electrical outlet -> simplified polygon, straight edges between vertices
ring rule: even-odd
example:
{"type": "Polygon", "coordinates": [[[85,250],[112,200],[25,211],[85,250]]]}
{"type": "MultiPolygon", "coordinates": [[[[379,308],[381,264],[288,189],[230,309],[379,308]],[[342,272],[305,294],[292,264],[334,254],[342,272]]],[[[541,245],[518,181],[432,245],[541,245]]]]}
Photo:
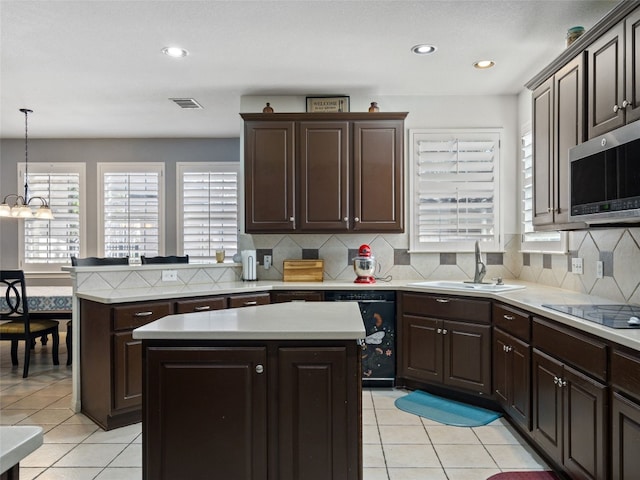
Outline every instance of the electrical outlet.
{"type": "Polygon", "coordinates": [[[583,259],[579,257],[574,257],[576,258],[572,258],[572,273],[580,275],[584,274],[583,273],[583,259]]]}
{"type": "Polygon", "coordinates": [[[601,279],[603,278],[603,261],[596,261],[596,278],[601,279]]]}
{"type": "Polygon", "coordinates": [[[268,269],[271,267],[272,263],[272,256],[270,255],[264,255],[264,261],[263,259],[264,269],[268,269]]]}
{"type": "Polygon", "coordinates": [[[177,270],[162,270],[162,281],[165,282],[173,281],[177,281],[177,270]]]}

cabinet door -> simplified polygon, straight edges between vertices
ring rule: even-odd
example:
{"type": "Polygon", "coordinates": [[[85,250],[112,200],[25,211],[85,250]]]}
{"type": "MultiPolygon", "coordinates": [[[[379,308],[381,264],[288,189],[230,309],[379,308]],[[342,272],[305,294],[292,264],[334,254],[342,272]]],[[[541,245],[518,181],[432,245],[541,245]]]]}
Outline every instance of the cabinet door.
{"type": "Polygon", "coordinates": [[[584,141],[583,90],[584,81],[583,62],[583,56],[580,55],[554,75],[555,128],[553,176],[549,177],[553,179],[554,223],[568,223],[570,207],[569,188],[569,158],[568,154],[569,148],[576,146],[584,141]]]}
{"type": "Polygon", "coordinates": [[[491,394],[491,327],[487,325],[477,325],[463,322],[443,321],[442,337],[444,342],[444,362],[443,366],[444,384],[487,394],[491,394]]]}
{"type": "Polygon", "coordinates": [[[640,445],[640,405],[624,397],[615,391],[612,397],[612,444],[611,448],[612,456],[612,478],[619,480],[632,480],[636,479],[640,470],[640,455],[638,455],[638,445],[640,445]]]}
{"type": "Polygon", "coordinates": [[[176,302],[176,313],[188,313],[205,311],[225,309],[227,308],[227,297],[223,296],[219,296],[215,297],[207,297],[201,298],[180,300],[176,302]]]}
{"type": "Polygon", "coordinates": [[[146,478],[161,480],[187,479],[206,480],[213,478],[247,480],[267,480],[267,356],[265,347],[201,347],[195,350],[187,347],[148,348],[146,355],[146,386],[149,394],[145,395],[143,444],[146,478]],[[158,412],[167,411],[172,413],[158,419],[158,412]]]}
{"type": "Polygon", "coordinates": [[[556,360],[534,349],[532,357],[533,384],[532,389],[533,405],[533,435],[538,445],[558,463],[561,464],[563,459],[562,450],[563,446],[562,429],[562,387],[558,386],[558,379],[562,379],[562,364],[556,360]]]}
{"type": "Polygon", "coordinates": [[[624,98],[624,23],[620,23],[588,47],[587,52],[588,76],[588,137],[593,138],[625,124],[624,108],[620,108],[624,98]]]}
{"type": "Polygon", "coordinates": [[[349,229],[349,185],[351,180],[349,170],[349,122],[299,122],[298,127],[299,202],[299,229],[305,231],[319,231],[326,230],[337,231],[349,229]]]}
{"type": "Polygon", "coordinates": [[[113,408],[117,410],[135,407],[139,408],[142,404],[142,345],[140,340],[134,340],[131,332],[118,332],[113,335],[113,349],[114,353],[113,364],[113,373],[114,389],[113,408]]]}
{"type": "Polygon", "coordinates": [[[435,319],[410,315],[402,315],[402,368],[404,376],[411,379],[442,382],[443,378],[442,363],[443,354],[442,343],[442,330],[441,321],[435,319]]]}
{"type": "Polygon", "coordinates": [[[294,122],[279,121],[245,122],[245,144],[244,148],[245,166],[245,228],[247,233],[276,231],[280,232],[296,230],[295,220],[294,201],[295,195],[294,138],[295,126],[294,122]]]}
{"type": "Polygon", "coordinates": [[[271,302],[274,303],[294,302],[305,301],[311,301],[318,302],[324,300],[324,293],[321,291],[284,291],[280,292],[271,292],[271,302]]]}
{"type": "Polygon", "coordinates": [[[531,347],[526,343],[512,337],[510,343],[511,350],[509,351],[511,366],[509,381],[511,387],[510,392],[509,412],[513,420],[519,423],[527,431],[531,431],[531,347]]]}
{"type": "Polygon", "coordinates": [[[606,403],[607,387],[565,365],[563,376],[562,391],[564,398],[564,465],[573,478],[596,479],[605,479],[607,470],[607,456],[605,440],[608,431],[606,417],[606,403]]]}
{"type": "Polygon", "coordinates": [[[357,121],[353,123],[353,139],[354,144],[353,169],[354,184],[353,191],[353,229],[359,231],[386,232],[404,232],[404,187],[403,142],[404,129],[403,122],[393,120],[379,121],[357,121]]]}
{"type": "Polygon", "coordinates": [[[625,47],[625,63],[626,73],[625,100],[631,104],[625,107],[626,123],[640,119],[640,24],[640,10],[637,10],[629,15],[625,20],[625,32],[626,36],[625,47]]]}
{"type": "Polygon", "coordinates": [[[278,439],[279,465],[277,479],[282,480],[317,480],[336,479],[355,480],[359,478],[358,460],[359,456],[360,422],[358,406],[361,394],[359,369],[353,368],[357,363],[358,352],[355,348],[338,347],[282,348],[278,349],[278,439]]]}
{"type": "Polygon", "coordinates": [[[553,192],[552,185],[554,162],[553,156],[554,134],[553,107],[553,97],[554,81],[551,77],[533,92],[533,103],[532,108],[533,116],[533,195],[532,222],[534,226],[545,225],[553,223],[553,192]]]}
{"type": "Polygon", "coordinates": [[[250,306],[263,305],[269,304],[271,298],[269,293],[257,293],[255,294],[243,294],[233,295],[229,297],[229,308],[237,308],[250,306]]]}
{"type": "Polygon", "coordinates": [[[509,409],[511,392],[511,386],[509,383],[512,368],[508,352],[511,336],[504,333],[498,329],[494,329],[493,350],[493,387],[495,397],[505,410],[509,409]]]}

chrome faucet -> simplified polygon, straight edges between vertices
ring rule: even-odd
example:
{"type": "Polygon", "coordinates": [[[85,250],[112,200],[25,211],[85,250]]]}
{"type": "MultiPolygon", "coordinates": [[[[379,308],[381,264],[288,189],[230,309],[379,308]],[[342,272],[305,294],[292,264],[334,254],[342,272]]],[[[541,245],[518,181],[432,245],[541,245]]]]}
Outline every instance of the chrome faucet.
{"type": "Polygon", "coordinates": [[[483,283],[483,280],[486,274],[486,264],[482,261],[482,257],[480,251],[479,241],[475,241],[475,270],[473,283],[483,283]]]}

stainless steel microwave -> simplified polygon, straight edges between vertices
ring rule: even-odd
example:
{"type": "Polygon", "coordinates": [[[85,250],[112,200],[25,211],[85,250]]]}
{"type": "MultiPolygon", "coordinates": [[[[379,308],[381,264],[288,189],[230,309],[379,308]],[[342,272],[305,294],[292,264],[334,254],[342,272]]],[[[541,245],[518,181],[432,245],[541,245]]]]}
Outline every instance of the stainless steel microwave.
{"type": "Polygon", "coordinates": [[[570,222],[583,222],[589,224],[627,222],[640,223],[640,120],[585,142],[569,150],[570,172],[570,222]]]}

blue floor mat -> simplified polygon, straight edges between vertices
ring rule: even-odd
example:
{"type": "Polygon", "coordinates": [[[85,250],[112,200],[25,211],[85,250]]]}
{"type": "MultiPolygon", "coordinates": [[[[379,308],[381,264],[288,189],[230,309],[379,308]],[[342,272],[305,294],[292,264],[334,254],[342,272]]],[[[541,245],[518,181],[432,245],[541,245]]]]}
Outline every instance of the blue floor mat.
{"type": "Polygon", "coordinates": [[[500,417],[500,413],[490,410],[474,406],[440,397],[418,390],[399,398],[395,400],[396,407],[404,411],[445,424],[455,426],[471,427],[485,425],[500,417]]]}

